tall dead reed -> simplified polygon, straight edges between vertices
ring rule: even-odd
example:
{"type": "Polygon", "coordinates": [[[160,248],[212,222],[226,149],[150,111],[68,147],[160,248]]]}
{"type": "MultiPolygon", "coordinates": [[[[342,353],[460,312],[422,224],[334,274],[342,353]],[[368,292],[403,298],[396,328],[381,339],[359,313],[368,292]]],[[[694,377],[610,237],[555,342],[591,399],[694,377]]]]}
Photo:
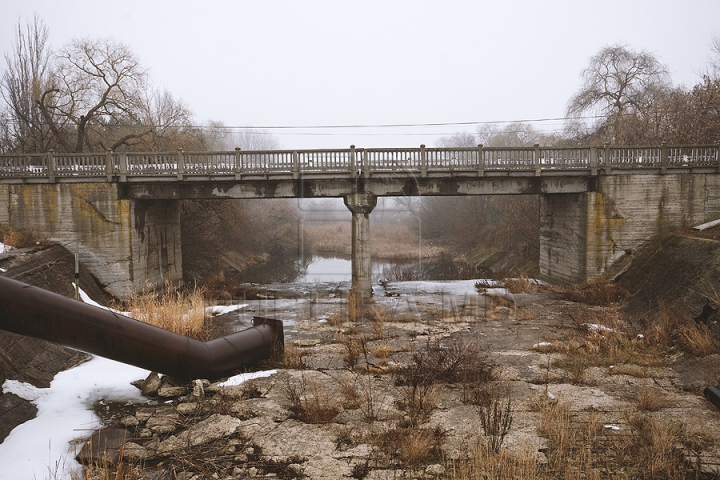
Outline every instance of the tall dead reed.
{"type": "Polygon", "coordinates": [[[167,330],[201,340],[207,340],[210,335],[206,323],[204,292],[202,288],[195,288],[190,290],[167,291],[163,293],[151,292],[133,296],[124,308],[129,312],[131,317],[167,330]]]}

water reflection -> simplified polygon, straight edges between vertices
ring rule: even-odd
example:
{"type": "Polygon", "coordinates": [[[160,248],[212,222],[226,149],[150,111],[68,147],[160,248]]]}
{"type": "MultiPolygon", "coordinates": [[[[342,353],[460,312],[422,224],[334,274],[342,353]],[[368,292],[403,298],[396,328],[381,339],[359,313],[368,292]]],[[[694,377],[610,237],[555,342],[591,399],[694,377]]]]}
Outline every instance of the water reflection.
{"type": "MultiPolygon", "coordinates": [[[[384,281],[447,280],[462,280],[478,278],[489,273],[473,267],[465,262],[456,260],[451,254],[444,254],[432,259],[413,261],[390,261],[382,259],[373,260],[372,267],[372,277],[374,282],[384,281]]],[[[295,282],[304,283],[329,282],[351,282],[351,259],[347,257],[326,257],[314,256],[307,264],[302,274],[295,278],[295,282]]]]}
{"type": "MultiPolygon", "coordinates": [[[[314,256],[289,256],[274,258],[268,262],[249,267],[240,274],[235,275],[235,280],[244,283],[268,284],[273,283],[338,283],[351,281],[351,258],[347,256],[335,256],[329,257],[316,255],[314,256]]],[[[475,268],[463,261],[459,261],[449,254],[444,254],[435,258],[411,261],[405,260],[394,261],[383,259],[374,259],[372,263],[372,274],[373,282],[388,281],[442,280],[461,280],[484,277],[489,273],[475,268]]]]}

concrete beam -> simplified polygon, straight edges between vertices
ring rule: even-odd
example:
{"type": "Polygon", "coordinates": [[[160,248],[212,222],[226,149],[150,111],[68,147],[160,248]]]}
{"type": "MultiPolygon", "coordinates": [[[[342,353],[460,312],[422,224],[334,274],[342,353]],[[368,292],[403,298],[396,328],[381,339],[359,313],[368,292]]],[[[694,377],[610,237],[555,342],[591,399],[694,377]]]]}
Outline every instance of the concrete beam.
{"type": "MultiPolygon", "coordinates": [[[[502,176],[478,179],[458,177],[438,178],[422,178],[400,172],[363,179],[364,191],[372,191],[375,196],[447,196],[480,195],[580,193],[596,190],[597,177],[524,177],[502,176]]],[[[301,178],[296,180],[257,180],[190,182],[175,182],[122,184],[121,195],[125,198],[134,199],[176,200],[181,199],[235,199],[344,197],[357,191],[356,180],[349,178],[305,179],[301,178]]]]}

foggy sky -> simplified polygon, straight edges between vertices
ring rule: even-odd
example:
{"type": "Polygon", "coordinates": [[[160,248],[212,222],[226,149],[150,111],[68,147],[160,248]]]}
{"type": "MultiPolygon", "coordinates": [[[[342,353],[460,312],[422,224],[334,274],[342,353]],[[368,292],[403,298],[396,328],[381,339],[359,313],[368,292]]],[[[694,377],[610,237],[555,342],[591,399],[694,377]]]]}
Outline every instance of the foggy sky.
{"type": "MultiPolygon", "coordinates": [[[[49,28],[51,47],[58,48],[75,38],[111,37],[129,45],[148,69],[156,87],[167,88],[175,97],[183,99],[201,124],[214,119],[232,127],[314,126],[452,123],[530,120],[564,117],[567,100],[580,88],[580,74],[591,56],[607,45],[619,44],[651,52],[669,67],[674,84],[690,86],[698,83],[709,56],[711,35],[720,35],[720,2],[716,0],[652,1],[613,0],[600,2],[570,1],[360,1],[151,1],[125,0],[121,2],[34,0],[4,0],[0,6],[0,50],[9,53],[18,21],[24,22],[37,12],[49,28]]],[[[475,132],[475,124],[419,127],[304,129],[270,129],[284,148],[343,148],[351,145],[374,147],[433,145],[438,137],[462,131],[475,132]]],[[[538,131],[561,130],[562,121],[533,122],[538,131]]]]}

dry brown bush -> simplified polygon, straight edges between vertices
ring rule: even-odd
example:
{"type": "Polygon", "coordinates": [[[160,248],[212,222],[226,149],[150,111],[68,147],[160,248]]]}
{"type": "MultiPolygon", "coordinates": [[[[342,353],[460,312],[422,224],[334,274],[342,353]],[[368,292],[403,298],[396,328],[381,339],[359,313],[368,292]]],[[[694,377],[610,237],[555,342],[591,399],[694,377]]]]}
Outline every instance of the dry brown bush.
{"type": "Polygon", "coordinates": [[[688,474],[683,454],[676,446],[682,441],[682,431],[678,427],[668,426],[646,415],[639,415],[629,418],[628,423],[632,434],[627,436],[623,450],[622,462],[627,465],[634,478],[686,479],[688,474]]]}
{"type": "Polygon", "coordinates": [[[127,303],[124,307],[129,312],[131,317],[167,330],[204,341],[210,339],[211,333],[207,327],[205,310],[204,289],[199,287],[191,289],[160,292],[151,292],[134,296],[127,303]]]}
{"type": "Polygon", "coordinates": [[[688,321],[687,324],[679,326],[677,331],[680,337],[680,341],[684,347],[698,357],[703,357],[714,354],[717,350],[714,338],[707,325],[703,324],[696,324],[688,321]]]}
{"type": "Polygon", "coordinates": [[[579,285],[551,287],[551,290],[562,295],[567,300],[584,303],[591,305],[598,305],[603,306],[615,304],[622,298],[622,290],[617,284],[606,278],[600,277],[579,285]]]}
{"type": "Polygon", "coordinates": [[[0,227],[0,237],[3,244],[15,248],[24,248],[34,246],[40,243],[43,243],[44,239],[39,236],[32,230],[26,230],[20,231],[8,226],[9,227],[0,227]]]}
{"type": "Polygon", "coordinates": [[[468,457],[455,463],[448,469],[453,471],[452,479],[459,480],[474,480],[478,479],[491,480],[503,480],[512,479],[535,480],[543,478],[534,451],[538,448],[534,445],[530,445],[519,454],[512,454],[505,451],[495,452],[485,441],[477,441],[472,444],[468,450],[468,457]]]}
{"type": "Polygon", "coordinates": [[[330,422],[337,416],[340,411],[340,407],[335,400],[335,392],[316,381],[308,380],[303,373],[299,380],[295,381],[288,379],[284,386],[285,390],[285,395],[290,404],[289,409],[293,418],[306,423],[326,423],[330,422]]]}
{"type": "Polygon", "coordinates": [[[638,393],[636,399],[636,408],[641,411],[650,412],[654,412],[659,410],[666,406],[667,402],[664,396],[659,392],[650,388],[642,388],[638,393]]]}
{"type": "Polygon", "coordinates": [[[444,434],[440,428],[433,429],[417,428],[394,428],[372,437],[371,442],[382,452],[387,455],[393,460],[398,461],[404,467],[408,467],[426,464],[433,462],[439,462],[442,458],[442,446],[444,434]]]}
{"type": "Polygon", "coordinates": [[[517,278],[507,278],[502,281],[502,285],[512,293],[533,293],[537,292],[540,288],[538,282],[525,276],[521,276],[517,278]]]}

